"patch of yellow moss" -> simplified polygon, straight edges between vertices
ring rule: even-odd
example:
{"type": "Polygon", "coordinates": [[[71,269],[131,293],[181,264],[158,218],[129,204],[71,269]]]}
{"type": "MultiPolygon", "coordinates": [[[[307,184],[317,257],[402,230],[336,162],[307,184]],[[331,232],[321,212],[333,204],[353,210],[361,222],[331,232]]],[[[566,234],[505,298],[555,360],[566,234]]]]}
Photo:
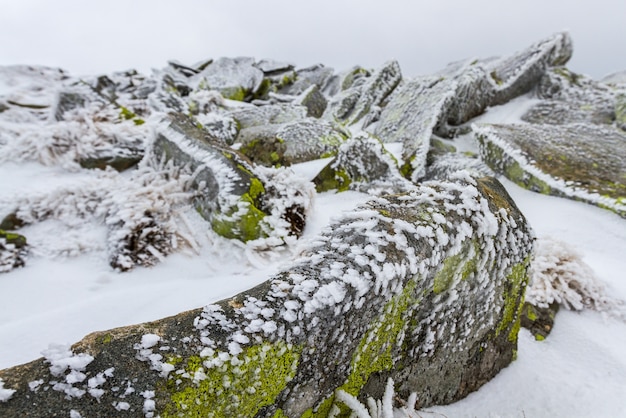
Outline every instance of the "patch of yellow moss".
{"type": "MultiPolygon", "coordinates": [[[[205,368],[200,357],[188,358],[186,372],[191,375],[203,372],[206,377],[195,384],[190,378],[172,375],[167,385],[167,390],[170,394],[170,401],[161,413],[161,417],[206,417],[210,418],[225,417],[253,417],[263,407],[273,404],[276,398],[295,374],[300,355],[300,348],[282,342],[266,343],[247,348],[239,357],[240,362],[226,362],[221,367],[205,368]],[[178,378],[184,381],[179,384],[175,383],[178,378]]],[[[275,417],[285,416],[281,411],[277,411],[275,417]]]]}

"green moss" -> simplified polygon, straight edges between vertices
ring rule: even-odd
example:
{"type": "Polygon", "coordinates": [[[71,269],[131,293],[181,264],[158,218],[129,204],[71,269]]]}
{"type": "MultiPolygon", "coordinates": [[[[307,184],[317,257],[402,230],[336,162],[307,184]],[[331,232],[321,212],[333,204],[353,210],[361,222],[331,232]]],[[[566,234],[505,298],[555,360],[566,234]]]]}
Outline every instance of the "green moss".
{"type": "Polygon", "coordinates": [[[110,344],[112,341],[112,335],[109,333],[107,333],[100,337],[98,342],[102,344],[110,344]]]}
{"type": "Polygon", "coordinates": [[[526,307],[526,317],[531,321],[536,321],[538,318],[537,312],[531,304],[527,304],[526,307]]]}
{"type": "Polygon", "coordinates": [[[477,266],[478,242],[474,240],[471,245],[466,245],[460,253],[449,257],[444,260],[443,266],[435,276],[434,278],[433,291],[437,294],[441,293],[449,289],[457,276],[462,280],[466,280],[472,273],[476,271],[477,266]]]}
{"type": "Polygon", "coordinates": [[[496,336],[505,331],[509,331],[508,339],[512,342],[516,342],[521,323],[521,318],[524,305],[524,294],[525,288],[528,282],[528,276],[527,269],[530,262],[530,257],[527,257],[523,262],[513,266],[510,273],[507,277],[504,294],[504,303],[501,321],[496,329],[496,336]]]}
{"type": "Polygon", "coordinates": [[[543,341],[545,340],[545,336],[542,335],[537,333],[537,334],[534,335],[536,341],[543,341]]]}
{"type": "Polygon", "coordinates": [[[249,194],[251,198],[255,201],[256,201],[259,196],[265,193],[265,189],[261,181],[256,178],[251,178],[251,184],[249,190],[249,194]]]}
{"type": "Polygon", "coordinates": [[[406,179],[411,179],[413,171],[414,171],[413,162],[415,160],[415,156],[412,156],[399,167],[399,170],[403,177],[408,178],[406,179]]]}
{"type": "Polygon", "coordinates": [[[237,239],[245,242],[266,236],[264,231],[262,222],[266,214],[260,210],[254,205],[254,199],[247,193],[240,197],[240,204],[225,214],[221,213],[216,213],[211,220],[212,228],[218,235],[231,239],[237,239]]]}
{"type": "MultiPolygon", "coordinates": [[[[415,281],[410,281],[402,292],[391,299],[386,305],[381,316],[371,324],[369,329],[361,340],[354,354],[351,363],[350,373],[345,383],[337,389],[357,396],[372,374],[392,369],[394,365],[394,350],[399,342],[400,335],[407,329],[407,320],[403,315],[411,305],[417,303],[414,295],[416,287],[415,281]]],[[[326,418],[335,404],[335,398],[333,394],[314,408],[306,411],[300,418],[326,418]]],[[[348,410],[344,408],[340,416],[348,416],[348,410]]]]}
{"type": "Polygon", "coordinates": [[[273,418],[288,418],[284,413],[282,410],[283,409],[278,409],[273,416],[273,418]]]}
{"type": "Polygon", "coordinates": [[[244,101],[244,100],[246,96],[246,91],[240,86],[236,86],[238,87],[230,87],[221,89],[220,93],[221,93],[224,98],[231,100],[240,101],[244,101]]]}
{"type": "Polygon", "coordinates": [[[313,181],[316,186],[316,191],[319,193],[331,190],[337,190],[338,192],[342,192],[348,190],[352,180],[349,175],[345,170],[337,170],[331,167],[335,161],[331,161],[314,179],[313,181]]]}
{"type": "Polygon", "coordinates": [[[137,126],[143,125],[145,122],[144,120],[139,118],[135,118],[134,120],[133,118],[133,123],[137,126]]]}
{"type": "MultiPolygon", "coordinates": [[[[239,357],[242,363],[235,365],[230,361],[219,367],[206,369],[199,358],[189,359],[187,373],[203,372],[207,377],[196,384],[189,378],[173,375],[168,381],[166,390],[171,394],[170,401],[161,413],[161,417],[231,417],[235,416],[252,417],[263,407],[272,404],[295,374],[300,355],[300,348],[281,342],[265,343],[247,348],[239,357]],[[176,379],[182,379],[182,383],[176,385],[176,379]]],[[[281,411],[276,413],[275,417],[285,416],[281,411]]]]}
{"type": "Polygon", "coordinates": [[[4,239],[5,240],[7,244],[12,244],[19,248],[26,246],[27,242],[26,238],[23,236],[19,234],[3,231],[5,230],[0,230],[0,238],[4,239]]]}
{"type": "Polygon", "coordinates": [[[136,116],[136,114],[127,108],[123,106],[120,106],[120,117],[125,120],[131,120],[135,118],[136,116]]]}
{"type": "Polygon", "coordinates": [[[519,163],[512,158],[504,155],[502,149],[480,135],[479,140],[482,144],[487,155],[486,162],[494,169],[503,172],[507,178],[520,186],[533,191],[548,195],[551,193],[552,189],[549,185],[535,176],[529,173],[522,168],[519,163]]]}

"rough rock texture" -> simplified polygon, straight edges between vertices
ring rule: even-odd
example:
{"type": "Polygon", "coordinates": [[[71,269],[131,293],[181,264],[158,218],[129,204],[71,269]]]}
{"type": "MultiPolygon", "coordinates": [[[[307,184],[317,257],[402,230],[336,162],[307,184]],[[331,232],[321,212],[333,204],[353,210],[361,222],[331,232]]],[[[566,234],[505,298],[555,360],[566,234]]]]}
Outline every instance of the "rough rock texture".
{"type": "Polygon", "coordinates": [[[499,183],[493,178],[475,179],[463,174],[451,181],[426,183],[413,193],[376,199],[337,220],[287,269],[253,289],[213,305],[154,322],[91,334],[70,349],[58,346],[47,351],[43,359],[0,371],[5,389],[17,391],[0,406],[1,416],[69,416],[70,409],[84,416],[150,415],[175,416],[325,417],[334,403],[333,393],[338,387],[353,395],[381,397],[388,378],[393,377],[400,398],[417,391],[420,407],[452,402],[477,389],[514,359],[532,238],[524,218],[499,183]]]}
{"type": "Polygon", "coordinates": [[[198,212],[210,222],[213,230],[224,237],[241,240],[245,242],[269,236],[274,228],[268,215],[276,215],[276,209],[287,211],[277,216],[284,220],[289,220],[290,212],[297,213],[299,220],[287,234],[299,235],[302,230],[302,224],[306,208],[299,205],[283,207],[284,201],[268,192],[264,176],[252,167],[245,157],[234,150],[212,141],[209,134],[195,125],[191,119],[179,114],[168,117],[157,129],[156,138],[151,150],[156,160],[172,160],[178,166],[188,165],[196,175],[194,183],[198,191],[194,204],[198,212]]]}
{"type": "Polygon", "coordinates": [[[192,82],[198,89],[216,90],[220,92],[225,98],[235,100],[242,101],[251,95],[257,92],[261,86],[264,76],[263,72],[254,66],[254,59],[242,57],[240,58],[221,58],[213,62],[209,65],[200,73],[194,76],[192,82]]]}
{"type": "Polygon", "coordinates": [[[414,79],[407,82],[389,99],[389,103],[381,112],[378,125],[373,132],[384,142],[400,142],[404,144],[403,159],[410,163],[411,179],[415,182],[425,176],[426,157],[429,147],[430,136],[435,133],[445,136],[453,136],[456,131],[455,127],[484,112],[487,107],[504,103],[533,89],[550,66],[563,65],[570,57],[572,52],[571,41],[568,34],[560,33],[533,45],[521,52],[505,58],[486,61],[463,61],[451,64],[438,74],[414,79]]]}
{"type": "Polygon", "coordinates": [[[556,67],[545,73],[536,88],[536,96],[543,100],[532,108],[522,117],[524,121],[541,124],[556,124],[561,125],[573,123],[581,123],[610,125],[614,122],[620,125],[616,118],[619,113],[619,100],[620,92],[626,92],[625,90],[610,86],[590,79],[582,75],[576,74],[563,67],[556,67]]]}
{"type": "Polygon", "coordinates": [[[490,167],[521,186],[537,192],[584,201],[613,211],[626,218],[626,176],[623,171],[626,166],[626,136],[624,132],[615,128],[581,124],[570,125],[495,125],[473,126],[474,132],[480,144],[481,156],[490,167]]]}
{"type": "Polygon", "coordinates": [[[306,90],[299,96],[295,99],[293,103],[306,107],[307,111],[307,116],[312,117],[319,118],[323,115],[328,103],[327,99],[324,96],[317,85],[314,84],[306,90]]]}
{"type": "Polygon", "coordinates": [[[414,185],[402,176],[397,166],[397,162],[378,139],[363,133],[348,140],[339,148],[338,154],[313,180],[319,193],[334,189],[338,191],[354,190],[375,195],[402,193],[413,189],[414,185]]]}
{"type": "Polygon", "coordinates": [[[348,134],[335,128],[331,123],[313,118],[307,118],[278,125],[267,125],[243,129],[237,138],[237,142],[241,144],[239,151],[255,163],[267,166],[288,166],[296,163],[314,160],[336,154],[338,148],[347,138],[348,134]]]}
{"type": "MultiPolygon", "coordinates": [[[[371,112],[379,112],[384,102],[402,80],[401,70],[397,61],[390,61],[371,75],[365,70],[359,67],[347,73],[341,84],[342,91],[330,102],[326,117],[350,125],[357,123],[371,112]]],[[[367,119],[372,122],[373,117],[367,119]]]]}
{"type": "Polygon", "coordinates": [[[307,114],[307,107],[289,104],[281,104],[279,105],[253,106],[243,107],[231,110],[229,114],[238,122],[241,129],[270,124],[278,124],[290,122],[306,118],[307,114]]]}
{"type": "Polygon", "coordinates": [[[561,306],[556,302],[551,304],[547,307],[539,307],[526,302],[523,307],[521,319],[521,326],[529,330],[537,341],[545,340],[553,329],[555,317],[561,306]]]}

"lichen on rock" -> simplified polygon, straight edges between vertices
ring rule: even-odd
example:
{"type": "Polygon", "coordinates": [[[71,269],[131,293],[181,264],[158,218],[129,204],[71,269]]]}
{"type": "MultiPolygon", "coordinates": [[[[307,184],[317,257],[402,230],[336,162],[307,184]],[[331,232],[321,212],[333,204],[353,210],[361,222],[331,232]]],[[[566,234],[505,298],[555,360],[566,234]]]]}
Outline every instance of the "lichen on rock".
{"type": "Polygon", "coordinates": [[[613,127],[582,124],[562,125],[527,125],[501,125],[473,126],[474,133],[480,143],[481,156],[490,167],[521,186],[533,191],[583,201],[614,211],[622,217],[626,216],[626,206],[624,200],[626,193],[626,178],[622,173],[626,163],[626,136],[619,130],[613,127]]]}

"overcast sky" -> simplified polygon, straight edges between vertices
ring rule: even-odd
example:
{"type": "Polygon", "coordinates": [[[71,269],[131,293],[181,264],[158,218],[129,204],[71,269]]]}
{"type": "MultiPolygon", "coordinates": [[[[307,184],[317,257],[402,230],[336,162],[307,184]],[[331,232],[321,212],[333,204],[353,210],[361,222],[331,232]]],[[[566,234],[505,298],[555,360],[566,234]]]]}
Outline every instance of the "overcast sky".
{"type": "Polygon", "coordinates": [[[575,0],[472,0],[413,0],[356,1],[326,0],[292,1],[280,0],[175,0],[0,0],[0,65],[21,64],[40,64],[65,68],[75,75],[104,73],[133,68],[143,72],[162,67],[171,59],[190,64],[209,58],[225,56],[250,56],[288,61],[300,67],[321,63],[341,71],[357,64],[374,69],[390,59],[398,59],[405,76],[429,73],[441,68],[449,62],[470,57],[483,58],[511,53],[559,31],[569,30],[574,42],[574,55],[568,66],[574,71],[600,78],[610,73],[626,69],[626,0],[579,1],[575,0]]]}

